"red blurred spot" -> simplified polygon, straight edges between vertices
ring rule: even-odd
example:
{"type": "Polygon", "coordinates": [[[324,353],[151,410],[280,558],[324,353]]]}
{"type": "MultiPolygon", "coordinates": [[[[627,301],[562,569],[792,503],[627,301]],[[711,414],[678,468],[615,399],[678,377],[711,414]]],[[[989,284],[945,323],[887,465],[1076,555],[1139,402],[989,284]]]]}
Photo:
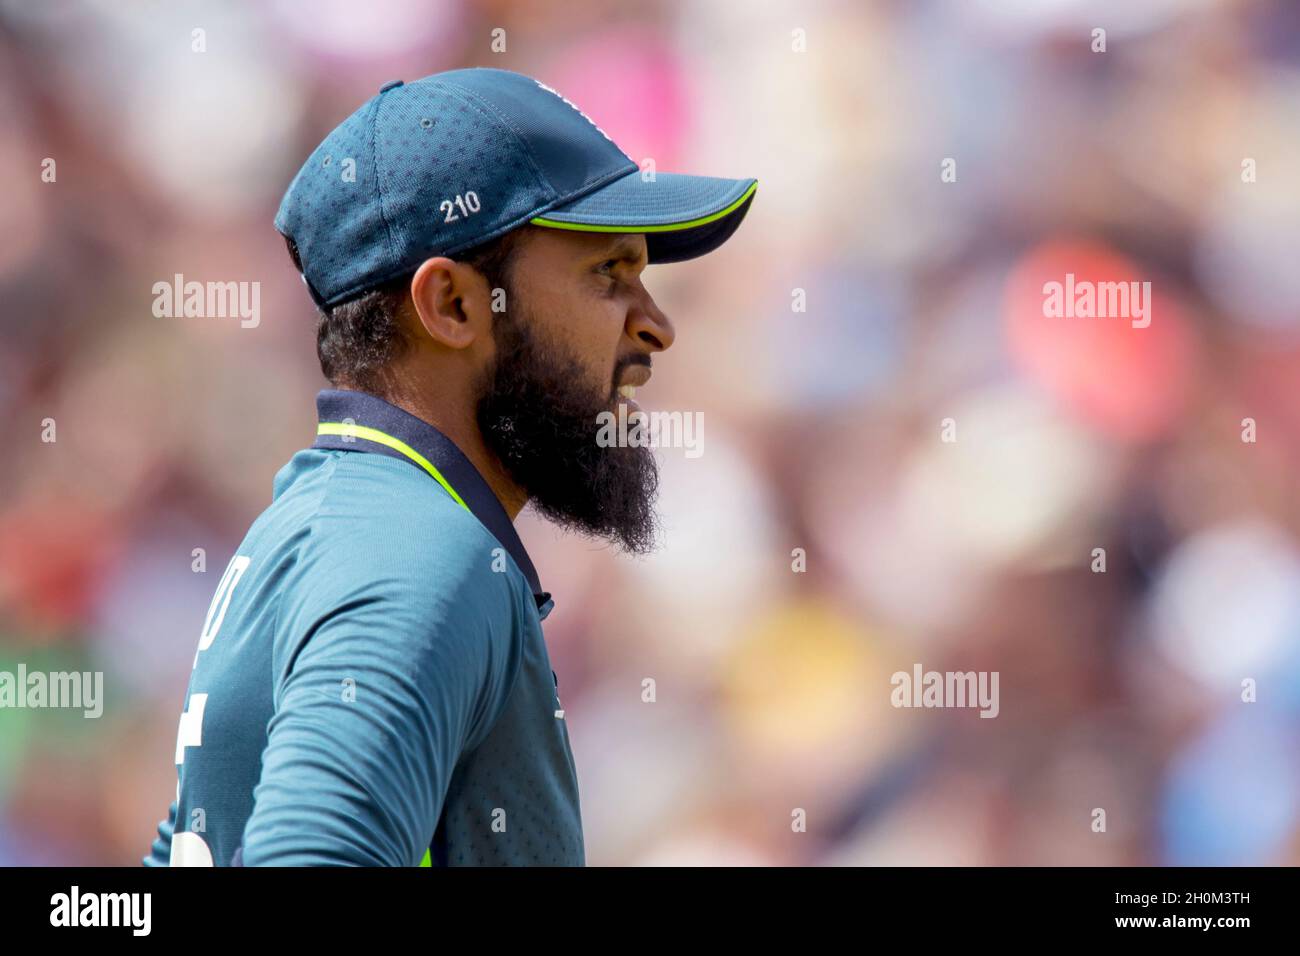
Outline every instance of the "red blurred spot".
{"type": "Polygon", "coordinates": [[[1149,441],[1167,430],[1183,408],[1190,379],[1194,341],[1168,280],[1140,267],[1102,244],[1085,241],[1054,241],[1039,246],[1023,258],[1007,279],[1004,320],[1008,351],[1018,368],[1053,395],[1072,416],[1117,441],[1149,441]],[[1076,296],[1090,286],[1094,291],[1103,283],[1136,283],[1150,321],[1146,327],[1136,327],[1147,320],[1136,315],[1135,300],[1130,300],[1128,314],[1110,317],[1073,315],[1045,316],[1046,284],[1059,283],[1064,288],[1071,273],[1076,296]],[[1149,298],[1142,283],[1150,282],[1149,298]]]}
{"type": "Polygon", "coordinates": [[[58,636],[58,632],[81,626],[104,578],[120,548],[120,526],[112,516],[69,501],[24,502],[20,508],[0,516],[0,603],[17,624],[28,630],[28,636],[58,636]]]}

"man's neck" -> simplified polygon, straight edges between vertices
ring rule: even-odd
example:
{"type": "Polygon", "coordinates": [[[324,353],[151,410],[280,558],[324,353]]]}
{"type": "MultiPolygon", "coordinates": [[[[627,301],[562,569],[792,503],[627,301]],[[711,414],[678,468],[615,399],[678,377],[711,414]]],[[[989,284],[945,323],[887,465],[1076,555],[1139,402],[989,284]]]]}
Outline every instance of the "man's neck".
{"type": "Polygon", "coordinates": [[[388,397],[388,401],[436,428],[457,446],[483,478],[513,523],[527,502],[527,493],[509,478],[497,457],[488,449],[476,424],[441,413],[429,403],[414,395],[399,392],[388,397]]]}

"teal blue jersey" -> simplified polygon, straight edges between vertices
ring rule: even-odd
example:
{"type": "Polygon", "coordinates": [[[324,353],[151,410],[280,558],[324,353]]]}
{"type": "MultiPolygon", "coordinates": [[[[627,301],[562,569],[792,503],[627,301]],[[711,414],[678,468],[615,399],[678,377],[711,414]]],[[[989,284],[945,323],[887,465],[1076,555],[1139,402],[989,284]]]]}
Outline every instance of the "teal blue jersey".
{"type": "Polygon", "coordinates": [[[144,865],[581,865],[585,864],[576,775],[562,706],[540,624],[554,606],[500,503],[469,461],[439,430],[375,396],[331,388],[317,395],[318,435],[314,446],[299,451],[275,476],[273,503],[257,518],[221,576],[202,628],[177,733],[177,793],[144,865]]]}

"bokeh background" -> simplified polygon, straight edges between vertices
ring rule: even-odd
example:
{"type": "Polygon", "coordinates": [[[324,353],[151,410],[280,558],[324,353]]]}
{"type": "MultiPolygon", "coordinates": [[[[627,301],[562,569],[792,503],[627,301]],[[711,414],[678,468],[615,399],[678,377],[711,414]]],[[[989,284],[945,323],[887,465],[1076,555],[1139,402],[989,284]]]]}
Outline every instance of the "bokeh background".
{"type": "Polygon", "coordinates": [[[649,270],[647,282],[679,332],[641,397],[647,408],[704,412],[703,456],[662,449],[663,550],[635,560],[522,515],[519,530],[558,605],[544,627],[578,767],[589,864],[1294,864],[1300,861],[1300,525],[1300,9],[1288,2],[960,0],[793,4],[771,0],[632,2],[67,2],[0,4],[0,669],[104,671],[105,713],[0,710],[0,864],[138,864],[175,790],[175,732],[203,616],[224,564],[270,496],[274,472],[313,437],[318,387],[312,307],[271,223],[282,190],[320,137],[387,81],[473,64],[521,70],[564,92],[635,158],[663,170],[759,178],[757,200],[737,236],[709,258],[649,270]],[[1153,323],[1044,319],[1039,286],[1065,274],[1153,283],[1153,323]],[[889,676],[924,668],[1000,672],[1000,714],[892,708],[889,676]],[[186,279],[261,282],[261,323],[153,316],[152,284],[186,279]],[[1092,832],[1093,808],[1107,810],[1107,832],[1092,832]],[[41,442],[43,419],[57,421],[57,442],[41,442]],[[41,181],[43,159],[56,159],[57,182],[41,181]],[[206,549],[207,572],[192,571],[192,549],[206,549]],[[506,52],[491,52],[493,29],[505,28],[506,52]],[[1256,681],[1258,701],[1242,702],[1242,680],[1256,681]]]}

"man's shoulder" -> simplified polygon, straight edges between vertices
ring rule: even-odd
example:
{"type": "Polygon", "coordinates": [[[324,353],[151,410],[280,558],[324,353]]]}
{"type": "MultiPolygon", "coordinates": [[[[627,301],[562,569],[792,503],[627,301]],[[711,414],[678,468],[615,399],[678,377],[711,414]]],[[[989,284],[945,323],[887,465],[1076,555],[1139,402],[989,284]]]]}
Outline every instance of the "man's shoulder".
{"type": "Polygon", "coordinates": [[[297,452],[276,477],[273,503],[262,515],[312,523],[320,535],[358,535],[383,536],[395,546],[418,543],[414,532],[439,528],[438,542],[463,547],[479,547],[494,539],[479,521],[430,476],[407,460],[370,452],[355,452],[310,448],[297,452]]]}
{"type": "Polygon", "coordinates": [[[278,493],[270,511],[281,510],[281,534],[295,537],[299,582],[325,598],[365,586],[367,590],[417,604],[442,601],[452,594],[458,601],[493,606],[518,599],[523,577],[497,540],[470,511],[453,499],[436,481],[409,462],[377,454],[310,449],[295,456],[297,479],[278,493]]]}

